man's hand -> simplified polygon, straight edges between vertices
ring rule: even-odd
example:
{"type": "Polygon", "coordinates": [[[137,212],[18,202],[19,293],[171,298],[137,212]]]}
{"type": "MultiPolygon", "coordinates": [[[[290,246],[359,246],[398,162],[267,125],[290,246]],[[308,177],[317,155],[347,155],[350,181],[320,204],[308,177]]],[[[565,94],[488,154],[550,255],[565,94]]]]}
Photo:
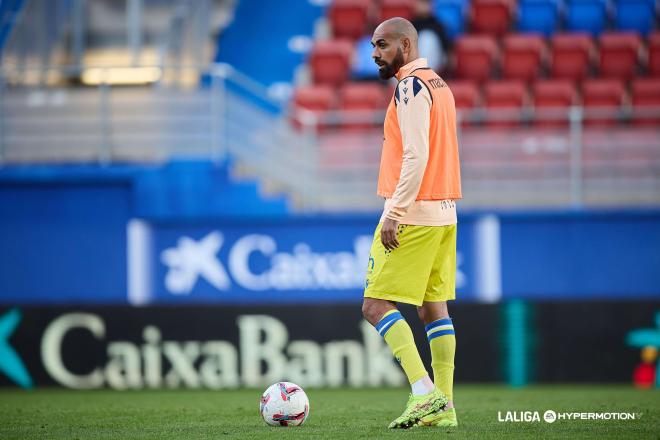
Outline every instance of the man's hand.
{"type": "Polygon", "coordinates": [[[397,228],[400,222],[387,218],[386,217],[381,228],[381,241],[386,250],[392,250],[397,248],[399,244],[397,237],[397,228]]]}

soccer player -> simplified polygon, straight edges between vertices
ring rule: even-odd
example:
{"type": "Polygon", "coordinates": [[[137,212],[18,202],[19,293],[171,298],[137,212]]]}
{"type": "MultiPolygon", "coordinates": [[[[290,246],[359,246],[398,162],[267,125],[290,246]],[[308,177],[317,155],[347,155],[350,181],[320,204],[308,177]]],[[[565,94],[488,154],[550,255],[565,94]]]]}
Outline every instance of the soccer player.
{"type": "Polygon", "coordinates": [[[396,77],[398,83],[386,114],[384,125],[384,138],[378,183],[378,195],[385,198],[384,210],[375,232],[370,254],[362,311],[364,316],[376,329],[391,349],[411,384],[412,392],[403,414],[389,424],[389,428],[408,428],[414,426],[458,426],[452,398],[455,344],[454,328],[445,303],[455,298],[456,252],[456,200],[461,198],[460,175],[454,98],[447,85],[427,64],[427,60],[418,56],[417,31],[409,21],[397,17],[385,21],[376,28],[372,38],[373,56],[382,79],[396,77]],[[396,303],[414,304],[426,330],[432,356],[433,382],[429,377],[418,352],[411,329],[396,307],[396,303]]]}

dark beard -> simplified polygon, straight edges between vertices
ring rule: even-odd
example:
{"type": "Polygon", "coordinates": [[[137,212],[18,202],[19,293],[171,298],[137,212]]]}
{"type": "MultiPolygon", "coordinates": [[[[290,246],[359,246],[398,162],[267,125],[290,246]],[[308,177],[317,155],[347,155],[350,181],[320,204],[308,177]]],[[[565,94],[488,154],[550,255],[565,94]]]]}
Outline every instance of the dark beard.
{"type": "Polygon", "coordinates": [[[404,65],[404,61],[403,56],[401,49],[397,49],[397,53],[391,64],[384,63],[383,69],[379,68],[379,75],[381,79],[388,79],[394,77],[400,68],[404,65]]]}

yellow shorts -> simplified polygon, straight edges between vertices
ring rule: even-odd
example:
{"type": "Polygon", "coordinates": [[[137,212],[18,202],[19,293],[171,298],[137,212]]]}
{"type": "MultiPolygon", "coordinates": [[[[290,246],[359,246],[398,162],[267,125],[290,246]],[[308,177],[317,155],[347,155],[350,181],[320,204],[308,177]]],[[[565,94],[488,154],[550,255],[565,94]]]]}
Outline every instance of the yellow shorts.
{"type": "Polygon", "coordinates": [[[380,236],[381,224],[379,224],[375,232],[369,258],[364,295],[366,297],[406,303],[420,306],[424,302],[435,302],[455,299],[456,260],[456,245],[457,225],[433,226],[399,225],[397,236],[400,246],[391,251],[387,251],[382,244],[380,236]]]}

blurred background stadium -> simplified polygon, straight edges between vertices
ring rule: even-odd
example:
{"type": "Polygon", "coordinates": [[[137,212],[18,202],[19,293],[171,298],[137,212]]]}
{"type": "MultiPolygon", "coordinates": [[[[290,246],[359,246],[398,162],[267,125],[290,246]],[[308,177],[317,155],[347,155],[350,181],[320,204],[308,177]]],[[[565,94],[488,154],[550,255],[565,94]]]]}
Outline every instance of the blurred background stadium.
{"type": "MultiPolygon", "coordinates": [[[[369,41],[374,25],[391,16],[409,17],[420,29],[421,52],[451,86],[460,114],[460,137],[464,198],[459,204],[458,301],[449,307],[457,329],[456,383],[491,382],[520,387],[533,383],[622,383],[655,389],[660,341],[660,38],[656,0],[287,0],[1,0],[0,5],[0,382],[1,386],[129,389],[260,387],[284,378],[307,387],[399,386],[406,381],[376,333],[361,320],[360,305],[370,242],[383,202],[375,194],[384,112],[395,85],[377,80],[369,41]]],[[[403,312],[414,322],[414,309],[403,312]]]]}

